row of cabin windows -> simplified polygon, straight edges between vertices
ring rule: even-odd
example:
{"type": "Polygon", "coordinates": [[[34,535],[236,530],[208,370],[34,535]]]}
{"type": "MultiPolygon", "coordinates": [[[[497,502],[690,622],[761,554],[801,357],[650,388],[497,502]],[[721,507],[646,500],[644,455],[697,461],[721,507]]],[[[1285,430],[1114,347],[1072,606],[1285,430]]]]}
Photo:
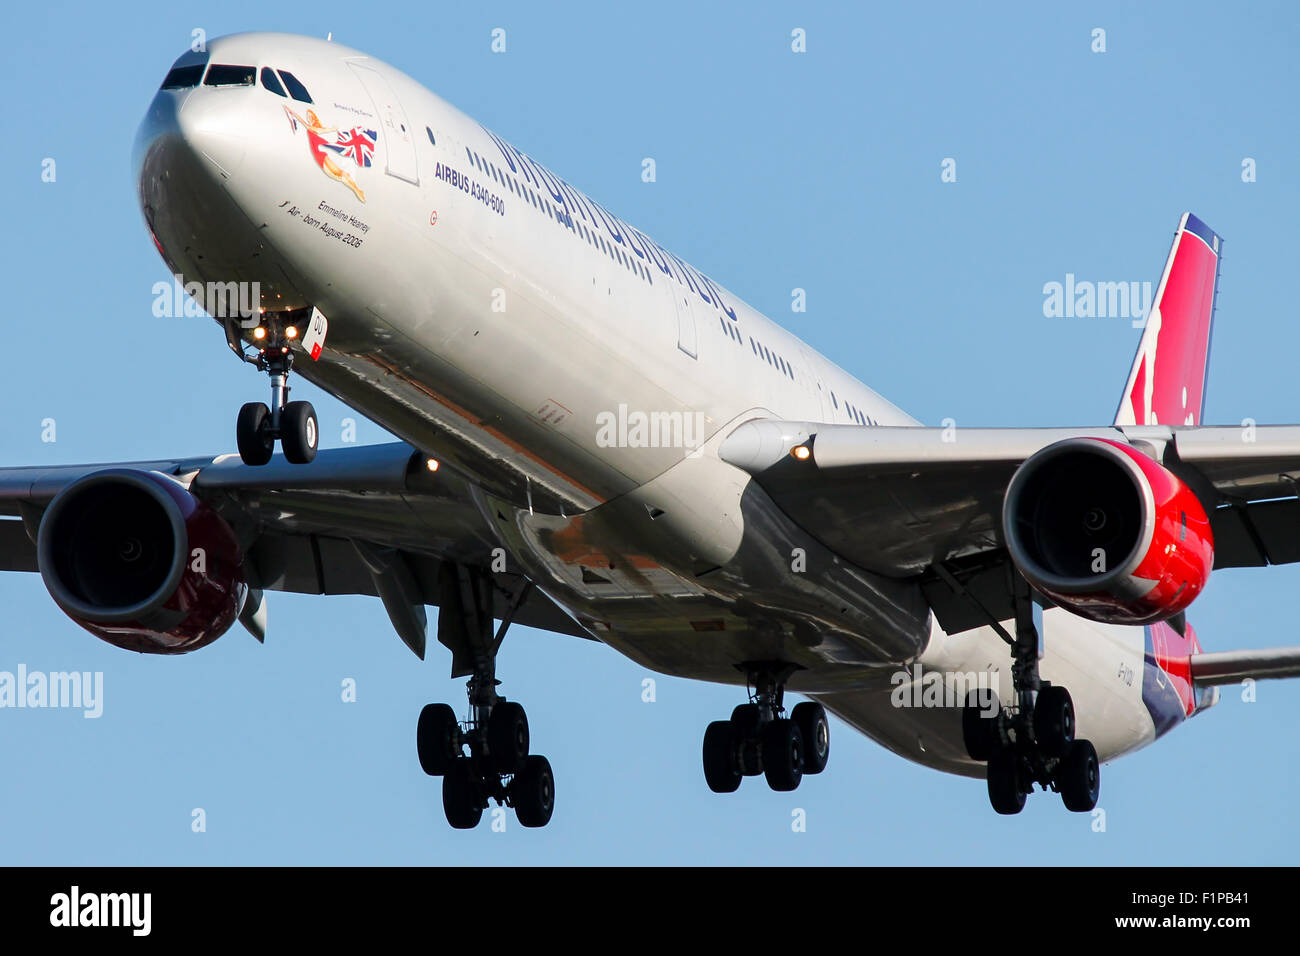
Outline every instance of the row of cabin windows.
{"type": "MultiPolygon", "coordinates": [[[[852,404],[846,400],[844,404],[844,409],[847,415],[856,422],[863,425],[875,425],[876,423],[868,416],[863,413],[852,404]]],[[[834,407],[837,411],[841,408],[838,398],[832,389],[830,392],[834,407]]]]}
{"type": "Polygon", "coordinates": [[[793,380],[795,376],[794,370],[785,359],[757,341],[751,336],[749,341],[754,354],[762,358],[775,368],[793,380]]]}
{"type": "MultiPolygon", "coordinates": [[[[570,216],[555,209],[545,198],[539,199],[532,189],[523,184],[518,184],[513,177],[503,174],[491,163],[483,159],[467,147],[466,151],[471,163],[483,172],[560,223],[583,236],[590,243],[650,282],[650,276],[643,266],[578,222],[574,222],[570,216]]],[[[794,369],[784,358],[750,337],[749,341],[753,352],[792,380],[796,378],[794,369]]],[[[846,400],[845,405],[846,414],[857,423],[864,425],[874,424],[870,418],[846,400]]],[[[724,334],[740,344],[745,340],[734,324],[719,316],[720,326],[724,334]]],[[[838,399],[832,390],[832,397],[835,408],[839,409],[838,399]]],[[[426,128],[430,141],[434,143],[434,134],[426,128]]]]}
{"type": "MultiPolygon", "coordinates": [[[[467,155],[471,163],[487,175],[563,225],[576,232],[592,245],[638,274],[648,282],[652,281],[648,272],[643,266],[579,222],[575,222],[570,215],[556,209],[544,198],[539,199],[532,189],[518,182],[511,176],[501,173],[494,165],[466,147],[467,155]]],[[[750,347],[756,355],[793,380],[796,376],[793,367],[781,356],[749,336],[750,347]]],[[[846,414],[857,423],[864,425],[875,424],[870,418],[846,400],[845,405],[846,414]]],[[[719,316],[720,326],[724,334],[740,344],[745,340],[734,324],[719,316]]],[[[835,408],[839,409],[838,399],[832,390],[832,397],[835,408]]],[[[430,141],[434,143],[434,134],[426,128],[430,141]]]]}
{"type": "MultiPolygon", "coordinates": [[[[761,344],[751,336],[749,340],[753,353],[793,380],[797,377],[792,366],[782,357],[761,344]]],[[[734,323],[721,316],[719,316],[720,326],[724,334],[739,344],[743,345],[744,338],[734,323]]]]}
{"type": "MultiPolygon", "coordinates": [[[[502,172],[491,163],[466,146],[467,155],[471,164],[493,178],[500,184],[538,209],[561,225],[580,236],[592,246],[640,277],[649,284],[654,285],[650,269],[614,244],[609,242],[595,230],[587,228],[582,222],[574,220],[571,214],[552,205],[545,197],[541,197],[524,183],[520,183],[512,176],[502,172]]],[[[430,141],[434,142],[433,132],[426,128],[430,141]]]]}
{"type": "MultiPolygon", "coordinates": [[[[167,74],[160,88],[164,90],[175,90],[191,88],[201,84],[214,87],[239,86],[254,86],[259,72],[252,66],[201,63],[174,67],[167,74]]],[[[291,73],[285,70],[277,71],[265,66],[260,73],[262,87],[275,94],[309,104],[313,102],[304,85],[291,73]]]]}
{"type": "MultiPolygon", "coordinates": [[[[639,274],[647,281],[651,281],[648,272],[638,263],[579,222],[575,223],[570,215],[557,211],[545,198],[539,199],[534,191],[499,170],[467,147],[466,151],[470,162],[487,175],[563,225],[578,233],[592,245],[639,274]]],[[[793,380],[796,376],[793,368],[784,358],[750,337],[749,340],[753,353],[793,380]]],[[[854,421],[862,425],[875,424],[870,418],[846,399],[845,412],[854,421]]],[[[739,344],[743,344],[744,338],[734,324],[719,316],[720,327],[724,334],[739,344]]],[[[837,396],[832,390],[831,395],[836,410],[840,407],[837,396]]],[[[431,143],[436,141],[432,130],[425,128],[431,143]]]]}
{"type": "MultiPolygon", "coordinates": [[[[749,342],[755,355],[763,359],[777,368],[793,380],[796,376],[792,366],[781,357],[764,346],[751,336],[749,342]]],[[[852,420],[862,425],[875,425],[874,421],[850,402],[844,402],[844,411],[852,420]]],[[[737,342],[743,344],[743,338],[735,325],[720,317],[720,323],[723,333],[737,342]]],[[[840,410],[840,404],[835,393],[832,389],[830,392],[835,409],[840,410]]]]}
{"type": "MultiPolygon", "coordinates": [[[[580,236],[594,248],[603,253],[649,284],[654,284],[648,268],[580,222],[575,221],[570,214],[554,205],[523,183],[518,182],[514,177],[501,172],[496,166],[466,147],[467,156],[472,164],[486,175],[491,177],[505,189],[509,190],[570,231],[580,236]]],[[[430,131],[431,142],[433,137],[430,131]]]]}

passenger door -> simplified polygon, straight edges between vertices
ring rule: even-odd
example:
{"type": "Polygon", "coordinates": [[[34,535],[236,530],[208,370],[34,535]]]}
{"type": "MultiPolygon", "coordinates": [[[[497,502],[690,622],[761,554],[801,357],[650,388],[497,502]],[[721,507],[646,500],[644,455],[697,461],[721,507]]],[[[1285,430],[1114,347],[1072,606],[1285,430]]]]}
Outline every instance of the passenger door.
{"type": "Polygon", "coordinates": [[[378,72],[357,62],[348,63],[366,90],[375,108],[385,141],[386,174],[415,185],[419,184],[417,159],[413,131],[402,107],[387,80],[378,72]]]}

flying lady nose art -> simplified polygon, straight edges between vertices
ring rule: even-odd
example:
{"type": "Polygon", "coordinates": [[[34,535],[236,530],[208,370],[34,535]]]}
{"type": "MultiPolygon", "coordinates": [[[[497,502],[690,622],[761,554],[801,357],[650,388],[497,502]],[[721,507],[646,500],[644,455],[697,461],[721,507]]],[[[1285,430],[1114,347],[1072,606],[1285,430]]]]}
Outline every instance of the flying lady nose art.
{"type": "Polygon", "coordinates": [[[345,130],[330,126],[324,126],[313,109],[307,109],[305,118],[286,105],[284,109],[295,134],[300,124],[305,129],[312,157],[323,173],[351,190],[360,202],[365,202],[365,193],[354,179],[330,154],[337,154],[350,160],[359,168],[369,168],[372,164],[373,155],[377,142],[377,131],[355,127],[345,130]]]}

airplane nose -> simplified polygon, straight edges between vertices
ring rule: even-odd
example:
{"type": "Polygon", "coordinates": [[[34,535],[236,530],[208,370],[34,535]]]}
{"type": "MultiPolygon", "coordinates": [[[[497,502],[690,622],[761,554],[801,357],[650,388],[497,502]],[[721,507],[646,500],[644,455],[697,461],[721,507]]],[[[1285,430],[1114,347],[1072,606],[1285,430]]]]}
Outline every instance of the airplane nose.
{"type": "Polygon", "coordinates": [[[178,92],[162,90],[156,95],[137,131],[133,146],[133,166],[138,179],[168,165],[162,159],[176,160],[184,153],[225,181],[236,174],[244,158],[246,141],[238,98],[230,96],[228,91],[200,88],[178,92]]]}
{"type": "Polygon", "coordinates": [[[179,125],[177,115],[180,103],[178,97],[174,94],[159,92],[155,97],[136,132],[132,148],[132,168],[136,181],[140,183],[146,159],[154,148],[161,145],[164,138],[179,136],[179,125]]]}
{"type": "Polygon", "coordinates": [[[137,131],[131,152],[141,210],[157,247],[174,272],[202,272],[233,269],[215,245],[221,237],[235,234],[246,222],[230,192],[230,182],[243,164],[246,146],[246,122],[241,116],[240,97],[232,91],[200,87],[184,91],[161,90],[155,97],[137,131]]]}

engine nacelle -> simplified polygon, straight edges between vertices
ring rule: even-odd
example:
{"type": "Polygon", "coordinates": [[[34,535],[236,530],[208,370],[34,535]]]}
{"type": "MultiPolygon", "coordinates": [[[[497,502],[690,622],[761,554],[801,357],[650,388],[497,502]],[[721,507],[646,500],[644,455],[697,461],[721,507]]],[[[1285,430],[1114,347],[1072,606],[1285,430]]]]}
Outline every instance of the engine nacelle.
{"type": "Polygon", "coordinates": [[[241,549],[229,524],[180,485],[162,474],[128,469],[107,469],[86,475],[64,488],[50,503],[39,525],[37,552],[40,573],[53,599],[73,620],[101,639],[124,649],[157,654],[185,653],[210,643],[226,631],[237,618],[247,594],[241,549]]]}
{"type": "Polygon", "coordinates": [[[1022,463],[1009,484],[1003,504],[1003,532],[1012,560],[1030,583],[1061,606],[1087,619],[1118,624],[1145,624],[1169,618],[1187,608],[1202,590],[1213,567],[1213,535],[1204,506],[1184,482],[1149,456],[1125,444],[1102,438],[1070,438],[1042,449],[1022,463]]]}

